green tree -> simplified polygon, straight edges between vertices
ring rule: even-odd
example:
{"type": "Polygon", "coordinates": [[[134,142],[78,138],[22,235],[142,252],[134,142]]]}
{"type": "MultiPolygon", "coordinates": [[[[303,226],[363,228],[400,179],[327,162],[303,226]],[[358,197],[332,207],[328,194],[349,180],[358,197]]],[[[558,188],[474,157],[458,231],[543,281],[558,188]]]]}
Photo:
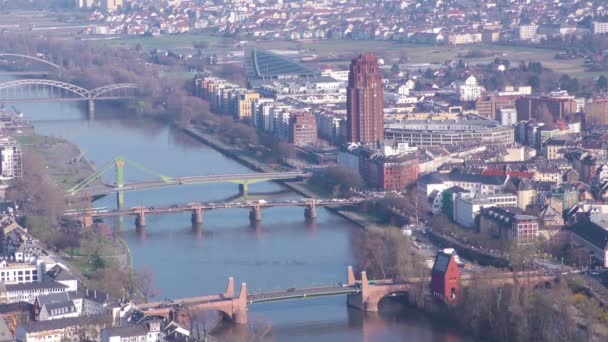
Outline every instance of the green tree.
{"type": "Polygon", "coordinates": [[[399,73],[400,71],[399,65],[396,63],[391,66],[391,73],[395,74],[395,75],[399,73]]]}
{"type": "Polygon", "coordinates": [[[596,83],[596,85],[597,89],[601,90],[605,90],[608,89],[608,78],[607,78],[603,75],[601,75],[598,79],[596,83]]]}
{"type": "Polygon", "coordinates": [[[103,260],[98,251],[94,251],[94,252],[91,256],[90,262],[92,270],[92,272],[94,272],[100,269],[102,269],[106,267],[106,262],[103,260]]]}

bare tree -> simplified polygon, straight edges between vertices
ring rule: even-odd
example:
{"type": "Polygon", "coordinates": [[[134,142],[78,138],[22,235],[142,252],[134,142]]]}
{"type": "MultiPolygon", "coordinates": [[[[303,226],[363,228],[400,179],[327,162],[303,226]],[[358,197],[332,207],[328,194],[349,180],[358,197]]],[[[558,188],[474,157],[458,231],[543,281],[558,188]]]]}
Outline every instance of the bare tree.
{"type": "Polygon", "coordinates": [[[134,289],[138,291],[146,302],[150,299],[160,294],[160,293],[156,288],[154,284],[154,275],[150,268],[142,267],[135,271],[133,282],[134,282],[134,289]]]}

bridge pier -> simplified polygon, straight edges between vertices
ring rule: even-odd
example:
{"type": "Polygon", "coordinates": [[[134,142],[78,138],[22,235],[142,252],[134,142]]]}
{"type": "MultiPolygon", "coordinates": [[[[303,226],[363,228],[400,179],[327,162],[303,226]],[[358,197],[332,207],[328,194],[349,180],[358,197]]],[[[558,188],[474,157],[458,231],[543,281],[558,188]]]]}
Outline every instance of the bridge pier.
{"type": "Polygon", "coordinates": [[[203,222],[203,212],[201,208],[195,208],[191,216],[191,221],[193,225],[201,225],[203,222]]]}
{"type": "Polygon", "coordinates": [[[243,184],[239,184],[239,194],[242,196],[247,196],[248,194],[248,184],[246,183],[241,183],[243,184]]]}
{"type": "Polygon", "coordinates": [[[120,190],[116,192],[117,205],[117,209],[120,210],[124,208],[124,191],[122,190],[120,190]]]}
{"type": "Polygon", "coordinates": [[[141,211],[141,212],[137,214],[135,221],[136,228],[140,229],[146,226],[146,219],[145,212],[141,211]]]}
{"type": "Polygon", "coordinates": [[[93,217],[89,215],[85,215],[80,218],[80,223],[81,221],[82,228],[88,228],[92,226],[93,224],[93,217]]]}
{"type": "Polygon", "coordinates": [[[241,285],[239,296],[232,301],[237,301],[233,305],[232,321],[237,324],[248,324],[247,303],[247,284],[243,282],[241,285]]]}
{"type": "Polygon", "coordinates": [[[254,206],[252,207],[251,207],[249,215],[250,221],[253,224],[261,222],[262,218],[261,209],[259,206],[254,206]]]}
{"type": "Polygon", "coordinates": [[[306,207],[304,211],[305,219],[310,220],[315,220],[317,217],[317,212],[315,204],[314,203],[307,206],[306,207]]]}
{"type": "MultiPolygon", "coordinates": [[[[365,271],[361,271],[361,283],[360,292],[347,295],[347,305],[365,312],[378,312],[378,303],[382,297],[375,294],[370,293],[370,287],[368,279],[365,271]]],[[[349,282],[351,281],[349,273],[349,282]]]]}
{"type": "Polygon", "coordinates": [[[88,112],[87,112],[89,121],[90,120],[94,120],[95,118],[95,106],[94,101],[93,99],[89,99],[88,102],[88,112]]]}

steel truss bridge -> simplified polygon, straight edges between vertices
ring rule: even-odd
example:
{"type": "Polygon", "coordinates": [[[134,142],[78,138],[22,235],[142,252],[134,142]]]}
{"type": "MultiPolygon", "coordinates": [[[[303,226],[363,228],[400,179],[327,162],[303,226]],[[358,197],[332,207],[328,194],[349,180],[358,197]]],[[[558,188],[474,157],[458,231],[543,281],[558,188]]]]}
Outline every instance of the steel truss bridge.
{"type": "Polygon", "coordinates": [[[60,81],[44,79],[22,79],[0,83],[0,102],[35,102],[58,101],[88,101],[91,103],[95,100],[110,100],[132,98],[136,96],[138,87],[136,84],[126,83],[113,84],[100,87],[91,90],[72,84],[60,81]]]}
{"type": "Polygon", "coordinates": [[[0,67],[5,66],[7,70],[1,70],[0,75],[28,76],[35,75],[47,75],[55,73],[62,69],[61,66],[50,61],[38,57],[14,53],[0,53],[0,67]],[[21,61],[18,63],[15,61],[17,60],[21,61]],[[32,69],[33,66],[37,69],[32,69]]]}

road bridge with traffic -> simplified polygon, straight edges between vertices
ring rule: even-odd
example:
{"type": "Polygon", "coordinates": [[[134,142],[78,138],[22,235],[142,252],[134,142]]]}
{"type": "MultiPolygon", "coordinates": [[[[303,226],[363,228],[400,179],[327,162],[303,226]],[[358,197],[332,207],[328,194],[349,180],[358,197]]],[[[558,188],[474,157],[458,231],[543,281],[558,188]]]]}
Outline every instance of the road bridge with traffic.
{"type": "Polygon", "coordinates": [[[127,209],[118,209],[114,210],[98,209],[69,210],[65,212],[65,216],[71,217],[77,219],[82,223],[83,227],[88,227],[92,225],[95,219],[99,219],[108,217],[135,216],[135,226],[140,229],[146,227],[146,216],[153,214],[165,214],[191,212],[191,222],[196,226],[200,226],[203,222],[203,212],[212,210],[223,209],[249,209],[249,219],[252,224],[259,223],[262,219],[262,209],[278,207],[304,207],[304,215],[307,220],[315,220],[317,216],[317,207],[325,207],[351,205],[362,203],[366,199],[362,198],[346,198],[344,199],[312,199],[273,201],[258,200],[258,201],[215,203],[211,202],[205,203],[199,202],[195,202],[184,204],[175,204],[167,206],[151,207],[135,207],[127,209]]]}
{"type": "MultiPolygon", "coordinates": [[[[423,285],[426,289],[430,283],[430,277],[414,277],[403,280],[391,279],[369,280],[365,271],[361,272],[360,281],[355,280],[353,269],[350,265],[347,270],[347,278],[345,284],[330,284],[306,288],[291,288],[280,290],[248,293],[247,284],[242,282],[238,296],[235,292],[234,278],[229,278],[228,285],[223,293],[205,296],[155,302],[137,305],[137,309],[146,315],[159,316],[176,321],[180,324],[187,326],[192,315],[199,311],[216,310],[222,313],[225,319],[238,324],[246,324],[248,320],[247,314],[249,305],[290,300],[302,300],[319,297],[338,296],[347,296],[347,305],[366,312],[379,312],[379,304],[381,300],[387,297],[404,295],[411,291],[413,286],[423,285]]],[[[489,274],[463,276],[460,281],[461,285],[466,287],[477,281],[486,280],[491,286],[520,283],[524,277],[526,284],[533,285],[553,280],[555,276],[530,272],[524,273],[500,272],[489,274]]]]}

